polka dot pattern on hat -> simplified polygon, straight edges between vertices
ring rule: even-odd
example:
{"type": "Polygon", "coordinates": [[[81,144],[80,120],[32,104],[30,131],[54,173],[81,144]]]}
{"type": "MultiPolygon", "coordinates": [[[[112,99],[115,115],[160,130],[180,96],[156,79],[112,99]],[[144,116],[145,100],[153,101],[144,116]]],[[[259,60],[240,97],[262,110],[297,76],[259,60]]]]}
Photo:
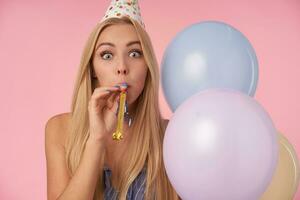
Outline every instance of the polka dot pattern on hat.
{"type": "Polygon", "coordinates": [[[135,20],[141,24],[141,26],[145,28],[145,24],[144,24],[141,16],[140,9],[138,2],[138,0],[112,0],[110,5],[107,10],[104,16],[101,20],[100,22],[101,22],[109,18],[116,17],[121,18],[119,17],[125,16],[129,17],[135,20]]]}

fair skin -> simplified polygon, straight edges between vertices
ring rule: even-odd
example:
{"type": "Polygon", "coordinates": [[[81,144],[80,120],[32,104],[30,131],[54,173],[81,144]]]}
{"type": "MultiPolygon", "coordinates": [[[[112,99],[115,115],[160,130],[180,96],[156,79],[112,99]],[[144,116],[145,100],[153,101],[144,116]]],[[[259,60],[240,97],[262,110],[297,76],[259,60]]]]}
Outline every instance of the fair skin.
{"type": "MultiPolygon", "coordinates": [[[[129,24],[118,25],[120,24],[107,27],[102,31],[96,44],[92,62],[94,72],[93,76],[97,77],[98,81],[101,86],[110,86],[119,85],[120,82],[126,82],[129,86],[126,99],[128,103],[129,113],[134,114],[136,107],[136,101],[143,89],[148,69],[143,56],[142,48],[137,35],[133,26],[129,24]]],[[[111,137],[106,140],[107,147],[106,148],[105,164],[110,167],[113,172],[120,161],[121,155],[125,148],[130,135],[130,130],[128,124],[124,123],[124,139],[120,141],[111,140],[111,137]]],[[[112,174],[112,182],[114,183],[116,179],[112,174]]]]}
{"type": "MultiPolygon", "coordinates": [[[[52,117],[47,122],[45,129],[45,149],[47,164],[47,194],[48,200],[61,199],[70,199],[74,200],[78,199],[92,199],[98,177],[101,167],[105,163],[114,171],[115,167],[120,160],[121,154],[126,147],[126,143],[130,135],[130,128],[124,123],[124,140],[117,142],[108,137],[104,143],[102,140],[88,140],[82,159],[72,178],[66,165],[65,152],[65,148],[66,130],[69,125],[70,119],[70,113],[64,113],[52,117]],[[104,163],[101,161],[104,157],[104,163]]],[[[97,42],[92,61],[95,73],[95,77],[99,80],[100,86],[113,86],[121,82],[126,82],[130,85],[127,98],[129,106],[129,113],[134,114],[136,104],[136,100],[142,92],[147,72],[147,67],[144,58],[138,52],[138,50],[142,51],[140,44],[130,42],[139,40],[132,25],[112,25],[103,30],[97,42]],[[112,45],[103,45],[99,46],[102,42],[114,44],[112,45]],[[108,51],[104,55],[102,51],[108,51]]],[[[113,185],[117,177],[112,176],[113,185]]],[[[103,96],[103,90],[99,90],[99,94],[103,96]]],[[[96,104],[94,101],[90,101],[90,105],[96,104]]],[[[88,111],[93,111],[91,106],[88,111]]],[[[96,100],[95,94],[93,99],[96,100]]],[[[91,132],[95,136],[95,132],[91,132]]]]}

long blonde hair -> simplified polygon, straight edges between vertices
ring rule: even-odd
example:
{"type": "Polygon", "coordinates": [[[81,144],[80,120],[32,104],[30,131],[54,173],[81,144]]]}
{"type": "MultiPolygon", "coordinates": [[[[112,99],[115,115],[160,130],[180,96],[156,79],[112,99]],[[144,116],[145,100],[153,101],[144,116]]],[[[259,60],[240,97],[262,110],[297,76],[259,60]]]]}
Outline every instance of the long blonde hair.
{"type": "MultiPolygon", "coordinates": [[[[128,145],[117,184],[118,194],[118,199],[125,200],[128,189],[145,165],[147,170],[146,180],[145,199],[171,200],[175,200],[179,199],[167,176],[162,158],[162,147],[165,129],[165,125],[159,111],[158,97],[159,83],[159,70],[158,65],[149,36],[139,23],[129,18],[124,17],[122,18],[110,18],[103,22],[97,24],[90,34],[83,51],[73,93],[71,108],[71,120],[68,138],[66,141],[66,155],[68,168],[72,176],[77,168],[84,151],[86,142],[89,136],[88,109],[88,103],[94,89],[95,84],[92,78],[92,70],[91,61],[97,40],[102,30],[106,27],[110,25],[122,23],[131,23],[134,27],[141,43],[143,53],[148,70],[144,88],[137,100],[136,114],[132,124],[132,128],[130,145],[128,145]]],[[[103,173],[100,173],[94,195],[94,200],[103,199],[104,188],[103,179],[103,173]]],[[[99,166],[99,171],[104,169],[99,166]]]]}

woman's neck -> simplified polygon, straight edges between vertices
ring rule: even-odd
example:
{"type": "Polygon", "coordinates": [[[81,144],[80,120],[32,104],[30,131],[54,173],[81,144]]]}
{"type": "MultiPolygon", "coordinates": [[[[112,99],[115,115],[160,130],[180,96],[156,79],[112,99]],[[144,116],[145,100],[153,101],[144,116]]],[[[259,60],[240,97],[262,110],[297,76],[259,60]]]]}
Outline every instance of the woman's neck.
{"type": "Polygon", "coordinates": [[[125,129],[122,134],[123,134],[123,139],[121,140],[113,140],[112,137],[108,137],[107,141],[106,142],[106,150],[104,164],[112,170],[116,169],[116,168],[121,161],[124,156],[122,155],[125,153],[129,143],[130,135],[129,128],[126,132],[125,129]]]}

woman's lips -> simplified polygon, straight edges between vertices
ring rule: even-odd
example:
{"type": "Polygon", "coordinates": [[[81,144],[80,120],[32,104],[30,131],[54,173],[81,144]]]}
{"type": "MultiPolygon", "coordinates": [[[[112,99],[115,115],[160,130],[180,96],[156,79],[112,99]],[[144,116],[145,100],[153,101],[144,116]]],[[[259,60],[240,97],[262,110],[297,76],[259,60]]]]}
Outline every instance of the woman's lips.
{"type": "Polygon", "coordinates": [[[121,91],[128,91],[128,90],[130,87],[131,86],[127,84],[129,83],[123,82],[117,84],[120,88],[121,91]]]}
{"type": "Polygon", "coordinates": [[[130,85],[128,83],[124,82],[116,84],[119,85],[121,89],[126,89],[130,87],[130,85]]]}

